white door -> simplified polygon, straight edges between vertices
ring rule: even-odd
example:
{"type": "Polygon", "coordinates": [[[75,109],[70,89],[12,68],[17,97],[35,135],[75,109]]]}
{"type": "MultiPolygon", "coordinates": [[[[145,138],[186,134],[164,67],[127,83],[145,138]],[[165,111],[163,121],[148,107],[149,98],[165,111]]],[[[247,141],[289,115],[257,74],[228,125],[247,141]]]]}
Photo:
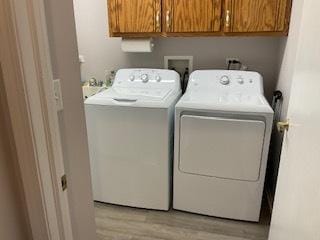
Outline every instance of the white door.
{"type": "Polygon", "coordinates": [[[289,106],[288,115],[290,123],[289,129],[286,133],[283,147],[276,194],[271,226],[269,240],[320,240],[320,23],[319,18],[320,0],[305,0],[303,10],[297,56],[289,106]]]}

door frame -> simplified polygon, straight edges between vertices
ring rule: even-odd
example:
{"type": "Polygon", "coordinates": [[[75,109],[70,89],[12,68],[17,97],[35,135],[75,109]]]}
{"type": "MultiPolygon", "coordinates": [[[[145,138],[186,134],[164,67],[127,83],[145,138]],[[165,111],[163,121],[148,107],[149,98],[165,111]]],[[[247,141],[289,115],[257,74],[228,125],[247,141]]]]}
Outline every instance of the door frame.
{"type": "Polygon", "coordinates": [[[8,118],[11,126],[12,138],[17,157],[17,169],[22,185],[26,210],[32,239],[51,240],[73,240],[71,221],[67,190],[63,191],[61,184],[61,177],[65,174],[57,112],[55,104],[52,73],[45,15],[44,0],[1,0],[0,5],[0,25],[1,33],[0,56],[2,73],[4,77],[2,93],[6,96],[8,104],[8,118]]]}

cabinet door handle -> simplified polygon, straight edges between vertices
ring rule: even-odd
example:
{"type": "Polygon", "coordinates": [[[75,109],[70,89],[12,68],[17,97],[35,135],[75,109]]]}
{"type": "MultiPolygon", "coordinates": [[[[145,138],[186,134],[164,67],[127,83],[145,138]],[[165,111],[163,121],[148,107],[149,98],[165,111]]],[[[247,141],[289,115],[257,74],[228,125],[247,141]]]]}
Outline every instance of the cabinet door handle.
{"type": "Polygon", "coordinates": [[[231,24],[230,25],[231,21],[231,15],[230,17],[231,13],[230,10],[226,10],[225,23],[225,27],[229,29],[231,24]]]}
{"type": "Polygon", "coordinates": [[[171,25],[170,12],[169,9],[166,13],[166,23],[167,29],[169,32],[171,25]]]}
{"type": "Polygon", "coordinates": [[[160,11],[157,11],[156,16],[156,30],[160,30],[160,11]]]}

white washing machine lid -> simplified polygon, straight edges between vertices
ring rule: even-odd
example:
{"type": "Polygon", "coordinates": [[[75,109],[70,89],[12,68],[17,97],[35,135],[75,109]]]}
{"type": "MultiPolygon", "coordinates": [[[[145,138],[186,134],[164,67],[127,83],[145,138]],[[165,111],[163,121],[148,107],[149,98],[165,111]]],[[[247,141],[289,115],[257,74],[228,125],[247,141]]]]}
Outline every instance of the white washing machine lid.
{"type": "Polygon", "coordinates": [[[85,104],[98,105],[120,105],[139,106],[151,104],[156,105],[160,105],[165,103],[170,96],[175,95],[171,89],[159,89],[135,88],[131,88],[113,87],[95,95],[89,98],[85,102],[85,104]]]}
{"type": "Polygon", "coordinates": [[[179,73],[171,70],[157,69],[121,69],[117,71],[112,87],[107,90],[88,98],[84,104],[116,106],[151,107],[168,107],[181,93],[179,73]]]}
{"type": "Polygon", "coordinates": [[[108,92],[108,97],[115,98],[122,98],[127,99],[125,98],[132,99],[142,101],[162,101],[173,91],[170,89],[165,89],[157,88],[159,89],[137,88],[128,88],[116,87],[118,88],[113,88],[111,92],[109,94],[108,92]]]}

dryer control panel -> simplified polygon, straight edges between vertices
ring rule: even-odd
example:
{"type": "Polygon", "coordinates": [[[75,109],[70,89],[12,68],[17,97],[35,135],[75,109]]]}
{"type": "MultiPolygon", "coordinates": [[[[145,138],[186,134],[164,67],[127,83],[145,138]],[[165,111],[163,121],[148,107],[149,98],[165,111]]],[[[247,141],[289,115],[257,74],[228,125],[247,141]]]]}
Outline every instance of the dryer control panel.
{"type": "Polygon", "coordinates": [[[187,91],[198,91],[199,89],[202,91],[214,93],[243,94],[263,94],[263,81],[262,77],[259,73],[255,72],[244,71],[224,70],[203,70],[201,71],[196,71],[191,74],[189,83],[187,91]]]}

